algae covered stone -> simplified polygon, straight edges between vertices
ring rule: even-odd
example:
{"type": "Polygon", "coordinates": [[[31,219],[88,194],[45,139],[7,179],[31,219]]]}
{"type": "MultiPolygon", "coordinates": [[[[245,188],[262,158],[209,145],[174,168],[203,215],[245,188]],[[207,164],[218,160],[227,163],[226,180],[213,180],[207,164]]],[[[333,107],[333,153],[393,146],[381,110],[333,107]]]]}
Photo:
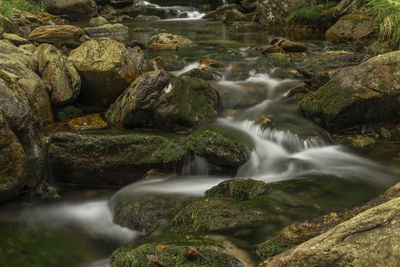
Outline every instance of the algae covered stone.
{"type": "Polygon", "coordinates": [[[175,136],[170,137],[166,136],[151,134],[141,134],[129,132],[119,132],[113,135],[108,132],[101,131],[94,134],[78,134],[63,132],[56,133],[51,137],[49,147],[49,159],[56,172],[58,181],[76,184],[93,186],[108,185],[125,185],[140,178],[151,168],[161,168],[166,170],[173,169],[183,161],[187,154],[187,150],[180,142],[179,137],[175,136]]]}
{"type": "Polygon", "coordinates": [[[247,162],[250,157],[250,149],[240,138],[240,134],[235,135],[234,132],[226,129],[219,129],[215,127],[201,127],[189,135],[187,141],[188,148],[196,154],[205,158],[211,163],[217,166],[226,167],[238,167],[247,162]]]}
{"type": "Polygon", "coordinates": [[[135,80],[139,74],[135,64],[133,55],[129,53],[124,44],[110,39],[103,39],[101,40],[91,40],[87,41],[79,47],[71,52],[68,59],[75,67],[81,76],[82,85],[80,97],[80,101],[84,103],[99,106],[107,106],[115,101],[118,96],[125,91],[129,84],[135,80]]]}
{"type": "Polygon", "coordinates": [[[250,179],[235,179],[231,180],[225,181],[213,187],[205,192],[205,197],[230,197],[236,200],[241,201],[247,200],[251,199],[260,195],[267,194],[269,190],[268,185],[263,182],[250,179]]]}
{"type": "Polygon", "coordinates": [[[110,124],[126,128],[152,128],[172,130],[186,129],[203,123],[217,115],[217,109],[219,102],[219,93],[205,81],[198,78],[186,77],[187,76],[177,77],[162,70],[145,73],[141,76],[133,83],[129,87],[115,102],[109,109],[106,114],[106,118],[110,124]]]}

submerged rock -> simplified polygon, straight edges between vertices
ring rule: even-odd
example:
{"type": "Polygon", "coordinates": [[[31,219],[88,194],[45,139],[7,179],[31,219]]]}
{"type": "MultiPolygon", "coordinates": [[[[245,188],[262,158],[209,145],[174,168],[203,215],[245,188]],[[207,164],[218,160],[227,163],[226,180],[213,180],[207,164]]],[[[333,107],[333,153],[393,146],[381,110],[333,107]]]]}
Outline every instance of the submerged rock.
{"type": "Polygon", "coordinates": [[[223,249],[223,245],[213,240],[199,237],[181,236],[175,236],[173,240],[149,241],[139,244],[131,244],[123,246],[114,252],[111,257],[111,267],[117,267],[130,266],[134,267],[153,266],[221,266],[244,267],[243,263],[223,249]]]}
{"type": "Polygon", "coordinates": [[[193,42],[189,39],[183,36],[170,34],[171,33],[161,33],[159,34],[151,37],[148,43],[149,48],[154,50],[175,49],[180,48],[178,47],[183,47],[192,45],[193,42]]]}
{"type": "Polygon", "coordinates": [[[49,151],[49,159],[55,171],[55,175],[60,182],[91,186],[96,186],[125,185],[141,178],[146,171],[152,168],[157,168],[169,170],[175,170],[176,166],[182,162],[187,154],[186,146],[181,145],[178,138],[174,137],[169,138],[160,135],[150,134],[142,134],[128,133],[116,135],[107,135],[107,132],[84,135],[71,133],[61,132],[53,135],[50,140],[49,151]]]}
{"type": "Polygon", "coordinates": [[[97,6],[95,0],[44,0],[44,5],[47,11],[52,14],[59,15],[65,15],[68,19],[73,20],[81,20],[88,19],[96,15],[97,11],[97,6]]]}
{"type": "Polygon", "coordinates": [[[219,102],[219,97],[218,92],[205,81],[197,78],[183,77],[176,77],[164,71],[153,71],[142,75],[133,83],[129,87],[116,101],[109,109],[106,114],[106,118],[110,124],[126,128],[139,128],[178,129],[184,129],[198,125],[216,116],[219,102]]]}
{"type": "Polygon", "coordinates": [[[201,127],[188,136],[187,143],[188,148],[196,154],[207,159],[207,161],[217,166],[225,168],[238,168],[250,159],[250,148],[241,141],[237,132],[236,136],[231,130],[206,127],[201,127]]]}
{"type": "Polygon", "coordinates": [[[130,53],[122,43],[108,39],[101,40],[89,40],[76,49],[71,52],[68,59],[75,67],[81,76],[82,81],[82,85],[80,97],[80,102],[97,106],[107,106],[115,101],[115,100],[139,75],[134,59],[134,55],[130,53]]]}
{"type": "Polygon", "coordinates": [[[77,98],[80,92],[81,82],[80,76],[73,65],[68,61],[66,56],[54,46],[47,44],[43,44],[37,48],[36,56],[37,54],[39,68],[39,72],[49,92],[53,106],[62,106],[66,104],[73,103],[77,98]]]}
{"type": "Polygon", "coordinates": [[[400,241],[400,234],[398,230],[400,226],[400,198],[396,198],[386,203],[361,213],[348,221],[340,224],[325,233],[310,240],[290,250],[269,259],[259,266],[328,266],[337,265],[344,266],[351,263],[362,266],[395,266],[400,260],[400,253],[398,245],[400,241]]]}
{"type": "Polygon", "coordinates": [[[70,47],[76,47],[82,44],[82,38],[84,34],[83,30],[78,27],[70,25],[56,25],[52,26],[42,26],[35,29],[29,34],[28,39],[33,42],[44,43],[52,44],[60,48],[62,45],[66,45],[70,47]]]}
{"type": "Polygon", "coordinates": [[[108,128],[108,124],[104,121],[98,113],[94,113],[88,115],[70,120],[67,124],[70,129],[77,131],[95,130],[108,128]]]}
{"type": "Polygon", "coordinates": [[[345,68],[340,71],[327,83],[317,91],[304,98],[299,104],[299,108],[302,113],[324,127],[331,130],[335,130],[367,122],[386,120],[398,115],[400,111],[399,107],[400,81],[400,52],[396,51],[375,57],[357,66],[349,67],[345,68]]]}

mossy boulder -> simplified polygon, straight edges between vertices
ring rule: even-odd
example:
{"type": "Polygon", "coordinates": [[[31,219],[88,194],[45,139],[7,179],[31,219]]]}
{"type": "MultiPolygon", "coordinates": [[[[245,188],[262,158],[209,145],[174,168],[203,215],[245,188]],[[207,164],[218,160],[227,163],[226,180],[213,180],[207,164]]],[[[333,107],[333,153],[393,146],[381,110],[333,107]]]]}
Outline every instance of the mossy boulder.
{"type": "Polygon", "coordinates": [[[124,194],[123,191],[114,196],[110,204],[111,209],[113,214],[114,222],[120,225],[149,234],[159,229],[165,228],[169,226],[170,222],[179,210],[181,210],[193,197],[182,195],[151,194],[147,193],[144,194],[140,193],[130,194],[132,195],[124,194]]]}
{"type": "Polygon", "coordinates": [[[335,130],[368,122],[384,120],[397,116],[399,114],[400,76],[400,52],[396,51],[373,58],[357,66],[349,67],[345,68],[340,71],[327,83],[317,91],[304,98],[299,104],[299,109],[305,116],[309,117],[322,126],[330,130],[335,130]]]}
{"type": "Polygon", "coordinates": [[[152,128],[172,130],[186,129],[203,123],[217,115],[217,108],[219,104],[219,93],[205,81],[201,79],[184,76],[176,77],[162,70],[145,73],[141,76],[133,83],[129,87],[116,101],[107,111],[106,118],[111,125],[127,128],[152,128]]]}
{"type": "Polygon", "coordinates": [[[266,56],[273,66],[277,67],[286,68],[292,65],[293,64],[293,60],[292,59],[288,54],[282,53],[270,53],[266,55],[266,56]]]}
{"type": "Polygon", "coordinates": [[[180,58],[176,55],[165,55],[167,56],[161,55],[150,60],[155,63],[159,69],[162,69],[168,71],[177,71],[182,69],[186,66],[186,62],[182,59],[180,58]]]}
{"type": "Polygon", "coordinates": [[[238,33],[255,32],[263,30],[262,29],[260,25],[256,23],[240,21],[236,21],[232,23],[229,28],[229,31],[233,32],[238,33]]]}
{"type": "Polygon", "coordinates": [[[108,24],[107,18],[106,20],[104,17],[100,16],[93,18],[89,20],[89,23],[90,27],[94,27],[101,26],[107,24],[108,24]]]}
{"type": "Polygon", "coordinates": [[[222,246],[212,239],[200,238],[175,236],[173,240],[164,240],[160,242],[154,242],[148,241],[141,244],[132,244],[123,246],[114,252],[111,257],[111,266],[115,267],[136,266],[138,267],[151,266],[221,266],[244,267],[243,263],[233,256],[227,253],[222,246]]]}
{"type": "Polygon", "coordinates": [[[341,42],[348,43],[359,41],[363,41],[367,42],[374,38],[374,32],[375,34],[373,20],[372,18],[357,14],[350,14],[340,18],[333,26],[329,28],[325,35],[326,39],[330,41],[341,43],[341,42]]]}
{"type": "Polygon", "coordinates": [[[178,136],[164,136],[152,134],[141,134],[129,132],[119,132],[113,135],[108,135],[106,130],[95,133],[86,135],[63,132],[56,133],[50,138],[49,153],[49,159],[55,171],[55,175],[60,182],[92,186],[119,185],[117,186],[125,185],[142,177],[149,169],[156,168],[168,170],[174,170],[176,166],[183,162],[187,154],[185,146],[181,144],[178,136]]]}
{"type": "Polygon", "coordinates": [[[116,98],[125,91],[129,84],[133,82],[139,75],[134,59],[136,54],[129,53],[124,44],[110,39],[105,39],[101,40],[89,40],[76,49],[71,52],[68,59],[75,67],[81,76],[82,84],[80,97],[79,99],[82,103],[99,106],[107,106],[115,101],[116,98]]]}
{"type": "Polygon", "coordinates": [[[201,127],[189,135],[187,139],[187,147],[196,154],[205,158],[212,164],[225,168],[237,168],[247,162],[250,157],[250,149],[248,145],[243,143],[240,139],[240,133],[236,135],[228,130],[224,129],[219,129],[215,127],[201,127]]]}
{"type": "Polygon", "coordinates": [[[168,33],[161,33],[156,35],[155,35],[150,38],[148,43],[148,47],[153,50],[177,49],[180,47],[186,47],[191,45],[194,43],[188,38],[180,35],[176,35],[168,33]]]}
{"type": "Polygon", "coordinates": [[[261,211],[249,209],[242,205],[236,202],[217,199],[202,198],[189,204],[177,213],[171,223],[171,231],[180,233],[195,232],[205,232],[222,230],[226,230],[244,227],[258,226],[266,221],[261,211]]]}
{"type": "Polygon", "coordinates": [[[10,128],[6,120],[1,111],[0,112],[0,184],[0,202],[9,199],[18,195],[20,190],[23,186],[26,178],[26,159],[25,152],[14,133],[10,128]]]}
{"type": "Polygon", "coordinates": [[[235,179],[231,180],[227,180],[213,187],[205,192],[205,196],[210,198],[221,197],[230,197],[238,201],[250,200],[260,195],[267,194],[269,190],[268,185],[261,181],[254,180],[250,179],[235,179]]]}
{"type": "Polygon", "coordinates": [[[83,28],[84,32],[89,36],[93,38],[98,37],[110,36],[119,35],[128,35],[129,33],[129,28],[126,26],[122,24],[116,23],[118,24],[108,24],[107,22],[107,24],[96,26],[87,27],[83,28]]]}
{"type": "Polygon", "coordinates": [[[72,103],[76,100],[80,92],[81,82],[80,76],[73,65],[69,62],[64,54],[54,46],[47,44],[42,44],[37,49],[36,54],[38,61],[39,72],[49,92],[52,103],[55,106],[61,106],[72,103]]]}
{"type": "Polygon", "coordinates": [[[73,20],[77,21],[82,20],[89,19],[97,14],[97,6],[95,0],[44,0],[43,2],[44,6],[49,13],[57,15],[62,15],[66,16],[69,20],[73,20]]]}

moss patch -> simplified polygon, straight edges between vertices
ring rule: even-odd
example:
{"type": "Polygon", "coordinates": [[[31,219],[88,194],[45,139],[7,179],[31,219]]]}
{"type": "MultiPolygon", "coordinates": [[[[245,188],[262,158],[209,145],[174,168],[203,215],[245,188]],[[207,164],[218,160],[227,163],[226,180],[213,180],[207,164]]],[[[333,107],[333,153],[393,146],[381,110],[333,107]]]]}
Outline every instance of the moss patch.
{"type": "Polygon", "coordinates": [[[225,181],[213,187],[205,192],[206,197],[231,197],[234,199],[239,201],[248,200],[260,195],[268,193],[268,185],[263,182],[250,179],[236,179],[232,180],[225,181]]]}

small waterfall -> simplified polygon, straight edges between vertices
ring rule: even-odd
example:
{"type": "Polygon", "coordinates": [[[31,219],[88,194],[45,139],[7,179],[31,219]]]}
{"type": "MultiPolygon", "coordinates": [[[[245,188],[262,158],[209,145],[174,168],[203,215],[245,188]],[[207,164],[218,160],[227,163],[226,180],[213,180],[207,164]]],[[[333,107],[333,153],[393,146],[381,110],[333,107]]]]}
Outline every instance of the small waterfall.
{"type": "Polygon", "coordinates": [[[225,5],[229,4],[227,0],[223,0],[222,3],[223,1],[223,5],[225,5]]]}
{"type": "Polygon", "coordinates": [[[198,11],[191,7],[183,6],[161,6],[151,3],[147,1],[141,1],[140,4],[147,6],[151,6],[159,9],[174,10],[178,13],[176,18],[165,19],[162,21],[186,20],[198,20],[202,19],[205,15],[205,13],[202,13],[198,11]]]}
{"type": "Polygon", "coordinates": [[[179,76],[193,69],[199,68],[200,64],[199,62],[192,62],[181,70],[179,71],[171,71],[172,74],[176,76],[179,76]]]}

